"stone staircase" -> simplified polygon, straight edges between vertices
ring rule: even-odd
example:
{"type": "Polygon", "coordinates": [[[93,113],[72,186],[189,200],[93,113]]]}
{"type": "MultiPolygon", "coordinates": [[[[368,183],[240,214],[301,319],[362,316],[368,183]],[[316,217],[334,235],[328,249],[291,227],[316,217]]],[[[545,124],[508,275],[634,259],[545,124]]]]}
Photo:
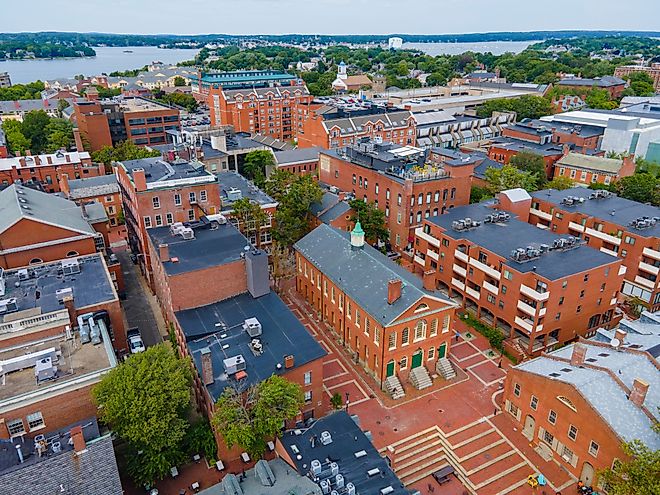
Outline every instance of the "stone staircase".
{"type": "Polygon", "coordinates": [[[391,397],[392,399],[397,400],[405,396],[405,392],[402,385],[397,376],[388,376],[385,381],[385,389],[391,397]]]}
{"type": "Polygon", "coordinates": [[[452,379],[456,377],[456,373],[451,363],[448,358],[444,357],[443,358],[439,358],[436,364],[436,372],[446,380],[452,379]]]}
{"type": "Polygon", "coordinates": [[[409,377],[409,381],[417,390],[422,390],[431,386],[432,384],[432,380],[425,366],[419,366],[412,369],[409,377]]]}

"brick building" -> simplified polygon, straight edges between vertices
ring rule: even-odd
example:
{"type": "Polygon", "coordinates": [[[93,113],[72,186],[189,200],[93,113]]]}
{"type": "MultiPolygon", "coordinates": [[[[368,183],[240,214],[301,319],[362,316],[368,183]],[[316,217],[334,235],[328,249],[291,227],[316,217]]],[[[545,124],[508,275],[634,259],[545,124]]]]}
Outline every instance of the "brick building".
{"type": "Polygon", "coordinates": [[[337,194],[330,191],[324,191],[321,201],[310,206],[310,212],[315,216],[312,223],[313,229],[323,223],[340,230],[347,231],[351,231],[354,226],[352,219],[354,211],[348,202],[345,198],[345,193],[341,193],[337,194]]]}
{"type": "Polygon", "coordinates": [[[569,177],[573,182],[587,186],[592,183],[596,183],[608,185],[623,177],[634,175],[636,166],[632,158],[628,156],[621,159],[617,159],[586,155],[578,153],[569,152],[555,163],[554,170],[554,178],[561,177],[569,177]]]}
{"type": "Polygon", "coordinates": [[[215,85],[210,87],[208,101],[212,126],[230,125],[238,132],[246,132],[260,134],[282,140],[290,140],[296,137],[302,125],[303,116],[301,111],[311,102],[312,98],[304,84],[292,84],[285,86],[261,87],[262,88],[248,87],[233,89],[229,89],[215,85]]]}
{"type": "Polygon", "coordinates": [[[0,128],[0,158],[6,158],[9,156],[6,138],[4,131],[0,128]]]}
{"type": "Polygon", "coordinates": [[[370,107],[352,111],[342,107],[313,103],[308,109],[303,110],[303,123],[297,137],[299,146],[304,148],[314,146],[326,149],[339,148],[357,144],[361,139],[365,138],[402,145],[416,145],[416,122],[411,112],[407,110],[390,109],[386,107],[370,107]]]}
{"type": "Polygon", "coordinates": [[[277,170],[285,170],[299,175],[304,174],[317,173],[320,148],[312,147],[310,148],[297,148],[293,150],[273,151],[275,159],[277,170]]]}
{"type": "Polygon", "coordinates": [[[569,89],[574,91],[580,96],[584,97],[587,93],[593,89],[599,89],[607,91],[611,99],[617,99],[621,97],[626,87],[626,81],[617,76],[604,76],[593,78],[569,77],[562,79],[555,83],[555,86],[564,89],[569,89]]]}
{"type": "Polygon", "coordinates": [[[551,142],[552,133],[543,133],[543,143],[538,143],[530,140],[503,136],[499,138],[494,139],[487,144],[489,158],[505,165],[510,163],[511,159],[519,153],[531,153],[542,157],[548,179],[552,178],[554,174],[554,166],[556,161],[569,151],[569,146],[551,142]]]}
{"type": "Polygon", "coordinates": [[[514,367],[507,373],[504,389],[505,410],[512,416],[520,431],[544,457],[554,459],[559,465],[578,478],[587,486],[599,487],[597,471],[611,467],[618,460],[627,460],[621,446],[624,441],[640,440],[653,451],[660,449],[660,437],[652,430],[660,417],[658,410],[660,399],[660,374],[657,363],[651,354],[621,345],[626,338],[625,332],[619,332],[611,344],[584,340],[514,367]]]}
{"type": "MultiPolygon", "coordinates": [[[[331,328],[345,348],[381,388],[388,390],[397,399],[403,391],[400,381],[410,380],[413,386],[420,388],[430,385],[429,369],[434,374],[448,354],[452,335],[451,324],[456,305],[444,296],[427,290],[428,285],[364,242],[364,233],[358,223],[350,234],[322,224],[296,243],[296,289],[331,328]]],[[[433,279],[433,272],[425,274],[425,282],[433,279]]]]}
{"type": "Polygon", "coordinates": [[[646,307],[654,311],[660,309],[660,226],[657,222],[658,218],[658,208],[628,200],[603,191],[589,191],[582,188],[575,188],[562,191],[550,190],[539,191],[532,193],[532,205],[529,218],[530,223],[550,229],[555,233],[577,235],[589,245],[605,253],[621,258],[625,269],[625,280],[621,289],[623,295],[640,299],[646,307]]]}
{"type": "Polygon", "coordinates": [[[371,141],[337,150],[322,151],[319,158],[320,168],[319,179],[323,182],[365,201],[372,202],[385,213],[392,248],[398,252],[410,250],[414,237],[414,229],[421,224],[423,219],[439,215],[451,208],[469,203],[470,185],[474,164],[443,164],[427,151],[409,146],[401,146],[391,143],[379,144],[371,141]]]}
{"type": "Polygon", "coordinates": [[[252,70],[220,72],[198,72],[197,79],[191,78],[191,87],[193,96],[199,101],[207,101],[212,88],[236,89],[253,87],[257,88],[281,86],[285,86],[297,83],[297,78],[293,75],[269,69],[267,70],[252,70]]]}
{"type": "Polygon", "coordinates": [[[533,355],[583,336],[593,334],[599,326],[610,327],[615,323],[615,309],[625,270],[620,259],[586,246],[575,238],[555,234],[527,223],[532,199],[522,188],[501,192],[498,200],[453,209],[445,215],[425,220],[424,226],[416,231],[414,266],[417,273],[434,272],[434,285],[486,323],[501,330],[511,351],[522,357],[533,355]]]}
{"type": "Polygon", "coordinates": [[[162,158],[147,158],[116,163],[115,170],[122,197],[124,214],[129,237],[129,243],[133,251],[141,254],[139,263],[146,274],[150,265],[148,258],[147,237],[147,230],[153,227],[167,226],[177,222],[190,222],[199,220],[202,216],[218,213],[220,209],[220,200],[217,179],[214,175],[206,171],[203,164],[195,160],[189,162],[176,159],[169,162],[162,158]]]}
{"type": "Polygon", "coordinates": [[[122,216],[122,203],[120,191],[116,175],[105,175],[92,178],[69,180],[67,174],[63,174],[60,178],[59,185],[61,191],[67,199],[74,201],[78,205],[90,202],[96,202],[103,205],[111,226],[115,226],[119,224],[122,216]]]}
{"type": "Polygon", "coordinates": [[[123,97],[120,99],[78,102],[74,103],[74,114],[81,137],[86,147],[92,151],[98,150],[105,146],[111,146],[123,141],[129,140],[140,146],[147,145],[156,145],[166,143],[166,132],[180,129],[180,115],[178,109],[156,101],[138,97],[123,97]]]}
{"type": "Polygon", "coordinates": [[[653,81],[654,88],[656,92],[660,92],[660,63],[656,62],[647,66],[641,65],[629,65],[617,67],[614,72],[614,76],[620,78],[624,78],[634,73],[643,72],[649,75],[653,81]]]}
{"type": "Polygon", "coordinates": [[[47,192],[60,192],[59,180],[63,173],[75,179],[99,176],[105,174],[103,164],[93,164],[89,153],[85,152],[74,152],[58,151],[52,154],[36,155],[30,155],[11,158],[0,158],[0,183],[7,185],[12,184],[17,181],[27,182],[31,181],[41,183],[47,192]]]}

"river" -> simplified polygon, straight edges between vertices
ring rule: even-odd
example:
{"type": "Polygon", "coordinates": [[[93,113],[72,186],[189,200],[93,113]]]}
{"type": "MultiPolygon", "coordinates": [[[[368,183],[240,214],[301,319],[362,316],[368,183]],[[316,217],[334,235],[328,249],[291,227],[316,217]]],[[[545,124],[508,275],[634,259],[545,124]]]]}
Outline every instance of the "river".
{"type": "Polygon", "coordinates": [[[434,43],[403,43],[402,49],[409,49],[420,50],[427,54],[432,56],[443,55],[457,55],[469,51],[480,53],[490,52],[494,55],[500,55],[507,52],[520,53],[532,44],[542,40],[531,40],[529,41],[503,41],[481,42],[434,43]]]}
{"type": "Polygon", "coordinates": [[[93,47],[97,54],[93,57],[39,60],[6,60],[0,62],[0,72],[9,72],[12,83],[26,83],[38,80],[50,80],[60,78],[71,78],[79,73],[89,76],[116,71],[140,68],[154,61],[158,61],[168,64],[172,64],[194,58],[199,50],[193,49],[161,49],[157,47],[93,47]],[[124,50],[131,50],[133,53],[125,53],[124,50]]]}

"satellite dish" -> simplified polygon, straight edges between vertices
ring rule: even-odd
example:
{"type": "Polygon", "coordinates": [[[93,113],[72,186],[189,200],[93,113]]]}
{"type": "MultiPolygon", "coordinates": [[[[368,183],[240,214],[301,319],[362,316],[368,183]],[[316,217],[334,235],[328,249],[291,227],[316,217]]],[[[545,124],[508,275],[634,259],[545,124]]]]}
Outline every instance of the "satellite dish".
{"type": "Polygon", "coordinates": [[[613,338],[610,343],[612,347],[618,348],[621,344],[621,342],[619,339],[615,338],[613,338]]]}

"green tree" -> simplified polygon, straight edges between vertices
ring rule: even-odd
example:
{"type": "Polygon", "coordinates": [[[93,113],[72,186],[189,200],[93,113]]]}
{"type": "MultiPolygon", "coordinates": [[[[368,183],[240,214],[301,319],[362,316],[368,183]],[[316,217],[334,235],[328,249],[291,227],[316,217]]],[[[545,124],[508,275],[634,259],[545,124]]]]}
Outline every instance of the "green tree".
{"type": "Polygon", "coordinates": [[[267,194],[276,200],[281,201],[286,195],[291,185],[296,179],[297,175],[285,169],[275,169],[266,182],[264,188],[267,194]]]}
{"type": "Polygon", "coordinates": [[[607,486],[608,494],[613,495],[657,495],[660,491],[660,450],[652,450],[639,440],[633,440],[632,442],[624,443],[621,447],[630,460],[615,462],[614,467],[603,470],[599,474],[603,483],[607,486]]]}
{"type": "Polygon", "coordinates": [[[65,99],[59,99],[58,102],[57,107],[57,111],[60,118],[63,114],[63,110],[69,107],[70,106],[69,102],[65,99]]]}
{"type": "Polygon", "coordinates": [[[644,203],[649,202],[655,205],[660,205],[660,180],[648,173],[639,173],[631,176],[620,178],[615,185],[616,189],[619,196],[635,201],[644,203]]]}
{"type": "Polygon", "coordinates": [[[309,208],[313,203],[320,202],[323,194],[319,185],[311,175],[298,176],[290,185],[286,193],[280,200],[277,212],[275,216],[277,226],[273,232],[273,237],[283,245],[289,247],[310,231],[312,215],[309,208]]]}
{"type": "Polygon", "coordinates": [[[138,484],[149,484],[169,474],[170,468],[181,460],[181,443],[189,426],[185,418],[190,405],[190,388],[191,382],[190,361],[176,358],[169,344],[162,343],[148,348],[145,352],[133,355],[104,376],[91,392],[98,407],[99,418],[111,427],[115,433],[129,444],[129,455],[128,472],[138,484]]]}
{"type": "Polygon", "coordinates": [[[176,76],[174,79],[174,85],[175,87],[179,87],[186,86],[186,82],[184,78],[180,76],[176,76]]]}
{"type": "Polygon", "coordinates": [[[568,177],[563,176],[559,176],[554,178],[545,185],[546,188],[558,190],[562,190],[569,189],[574,187],[574,182],[568,177]]]}
{"type": "Polygon", "coordinates": [[[520,170],[529,172],[537,178],[537,187],[543,187],[543,186],[547,180],[545,164],[542,156],[532,152],[523,151],[512,157],[509,163],[520,170]]]}
{"type": "Polygon", "coordinates": [[[208,461],[211,466],[217,457],[217,445],[214,434],[209,422],[206,418],[202,418],[192,423],[187,431],[183,441],[182,449],[191,457],[196,454],[202,454],[208,461]]]}
{"type": "Polygon", "coordinates": [[[191,95],[183,93],[175,92],[166,94],[162,92],[158,92],[155,96],[157,100],[169,105],[172,105],[182,107],[186,109],[190,112],[196,111],[199,105],[198,101],[191,95]]]}
{"type": "Polygon", "coordinates": [[[45,151],[52,152],[62,149],[66,150],[70,148],[73,141],[73,125],[67,120],[59,118],[55,118],[50,120],[45,129],[47,142],[46,143],[45,151]]]}
{"type": "Polygon", "coordinates": [[[31,111],[25,114],[21,127],[22,133],[31,143],[31,150],[35,155],[43,152],[47,145],[47,133],[46,129],[49,124],[51,119],[44,110],[38,110],[36,111],[31,111]]]}
{"type": "Polygon", "coordinates": [[[503,112],[515,112],[519,121],[526,118],[536,119],[553,113],[553,109],[550,100],[546,98],[532,95],[525,95],[519,98],[506,98],[490,100],[477,108],[477,115],[480,117],[490,117],[494,111],[503,112]]]}
{"type": "Polygon", "coordinates": [[[477,186],[472,186],[470,194],[470,204],[478,203],[487,199],[492,198],[492,195],[489,188],[477,186]]]}
{"type": "Polygon", "coordinates": [[[242,234],[248,238],[254,233],[257,247],[261,246],[261,228],[267,223],[267,215],[262,209],[259,204],[253,202],[247,198],[242,198],[232,203],[232,217],[239,221],[238,226],[242,234]]]}
{"type": "Polygon", "coordinates": [[[586,95],[585,102],[590,108],[597,109],[605,109],[609,110],[614,109],[618,107],[618,103],[611,100],[610,95],[607,90],[603,89],[594,88],[586,95]]]}
{"type": "Polygon", "coordinates": [[[106,146],[96,151],[92,152],[91,157],[94,162],[101,163],[109,167],[113,161],[122,161],[161,156],[161,152],[140,147],[131,141],[127,140],[116,144],[114,147],[110,146],[106,146]]]}
{"type": "Polygon", "coordinates": [[[332,396],[330,400],[331,406],[332,404],[333,409],[337,410],[341,408],[343,403],[343,400],[341,392],[337,392],[332,395],[332,396]]]}
{"type": "Polygon", "coordinates": [[[353,199],[349,203],[354,212],[350,220],[355,224],[359,221],[365,233],[365,238],[372,243],[376,241],[386,242],[389,238],[389,233],[387,226],[384,212],[376,207],[373,202],[367,203],[361,200],[353,199]]]}
{"type": "Polygon", "coordinates": [[[654,82],[650,75],[645,72],[634,72],[625,78],[628,80],[629,84],[625,94],[631,96],[653,96],[655,93],[654,86],[654,82]]]}
{"type": "Polygon", "coordinates": [[[273,375],[266,380],[245,390],[240,390],[230,386],[226,387],[216,404],[212,423],[221,435],[229,448],[238,445],[247,452],[251,457],[258,458],[264,453],[267,441],[279,432],[284,422],[293,418],[299,413],[304,401],[302,389],[299,385],[277,375],[273,375]]]}
{"type": "Polygon", "coordinates": [[[31,142],[22,132],[22,127],[20,122],[14,119],[3,121],[2,128],[5,134],[9,150],[13,154],[23,154],[31,148],[31,142]]]}
{"type": "Polygon", "coordinates": [[[494,195],[504,190],[515,188],[522,188],[528,191],[533,191],[537,189],[537,177],[529,172],[521,171],[510,165],[505,165],[502,169],[497,169],[493,167],[489,167],[485,173],[486,179],[490,193],[494,195]]]}
{"type": "Polygon", "coordinates": [[[246,177],[254,182],[259,187],[263,187],[266,179],[267,169],[275,166],[275,160],[273,154],[268,150],[255,150],[246,154],[243,166],[243,172],[246,177]]]}

